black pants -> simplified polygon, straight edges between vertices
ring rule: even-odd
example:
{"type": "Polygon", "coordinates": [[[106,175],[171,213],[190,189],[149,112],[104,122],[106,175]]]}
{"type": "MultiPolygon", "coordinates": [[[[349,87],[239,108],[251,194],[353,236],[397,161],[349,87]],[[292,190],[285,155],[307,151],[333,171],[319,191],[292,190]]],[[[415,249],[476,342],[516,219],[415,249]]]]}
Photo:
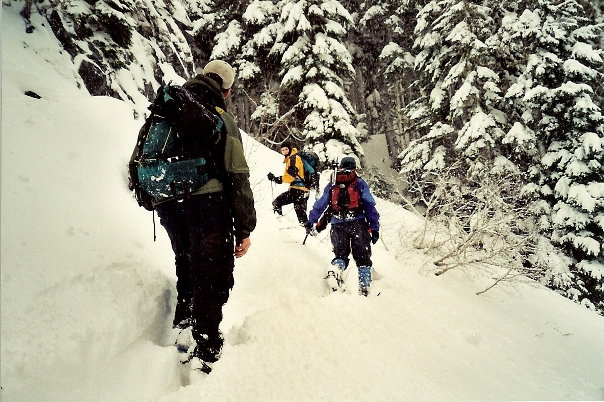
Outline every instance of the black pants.
{"type": "Polygon", "coordinates": [[[156,209],[161,223],[169,235],[175,255],[178,300],[174,320],[176,326],[182,319],[189,319],[193,327],[193,336],[199,345],[203,338],[205,334],[208,339],[218,341],[220,337],[219,326],[222,319],[222,307],[227,302],[230,290],[234,283],[233,275],[234,259],[233,223],[224,195],[219,193],[192,196],[184,201],[171,201],[158,205],[156,209]]]}
{"type": "Polygon", "coordinates": [[[294,204],[294,209],[298,219],[300,223],[307,223],[307,203],[310,192],[301,190],[294,188],[289,188],[287,192],[283,193],[275,198],[273,202],[273,206],[275,210],[281,211],[284,205],[294,204]]]}
{"type": "Polygon", "coordinates": [[[368,229],[368,223],[363,219],[357,219],[355,220],[333,224],[330,231],[331,239],[335,258],[339,258],[344,260],[348,267],[349,257],[351,251],[357,267],[366,266],[372,267],[371,254],[371,238],[368,229]]]}

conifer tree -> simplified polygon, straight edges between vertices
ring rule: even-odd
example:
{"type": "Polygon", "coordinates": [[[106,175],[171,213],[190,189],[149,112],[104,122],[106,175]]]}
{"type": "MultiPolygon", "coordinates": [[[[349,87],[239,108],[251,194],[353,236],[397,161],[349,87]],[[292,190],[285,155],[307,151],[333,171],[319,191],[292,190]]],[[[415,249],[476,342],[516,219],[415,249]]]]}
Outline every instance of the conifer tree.
{"type": "Polygon", "coordinates": [[[357,73],[356,90],[363,92],[364,100],[357,108],[361,108],[368,131],[372,134],[386,134],[388,149],[391,158],[395,160],[402,147],[406,147],[409,142],[409,136],[401,137],[406,123],[404,108],[413,95],[409,88],[415,78],[413,67],[413,57],[411,53],[415,23],[415,16],[418,10],[417,2],[407,1],[384,2],[375,0],[362,2],[358,9],[358,19],[351,38],[355,47],[354,57],[357,73]]]}
{"type": "Polygon", "coordinates": [[[223,0],[193,0],[186,3],[189,17],[193,23],[191,31],[192,37],[190,41],[198,62],[204,63],[211,59],[221,57],[225,54],[235,54],[241,39],[240,30],[240,25],[241,15],[247,5],[248,1],[242,1],[238,2],[223,0]]]}
{"type": "Polygon", "coordinates": [[[336,0],[280,1],[281,9],[276,40],[271,50],[271,54],[280,56],[281,93],[279,100],[280,111],[292,111],[293,122],[302,122],[300,134],[296,132],[297,127],[290,127],[284,122],[284,135],[293,135],[296,139],[305,141],[305,147],[313,150],[324,160],[332,160],[349,153],[362,156],[363,152],[357,137],[358,131],[353,122],[355,113],[344,89],[345,82],[351,80],[355,74],[350,53],[342,41],[346,35],[348,25],[352,22],[351,14],[336,0]]]}
{"type": "Polygon", "coordinates": [[[498,62],[491,49],[497,46],[496,40],[497,24],[491,15],[496,14],[494,7],[483,6],[483,2],[459,0],[433,0],[420,10],[415,31],[415,46],[417,53],[415,67],[419,78],[416,86],[421,92],[417,101],[413,102],[408,109],[411,130],[419,133],[420,138],[411,142],[410,146],[402,152],[402,168],[406,171],[434,172],[449,166],[460,157],[463,162],[458,176],[478,174],[490,171],[513,170],[513,165],[502,153],[501,146],[507,122],[506,117],[500,106],[502,93],[498,62]]]}
{"type": "Polygon", "coordinates": [[[535,200],[533,206],[539,227],[558,250],[544,243],[548,251],[536,254],[532,259],[533,264],[545,266],[548,270],[546,278],[549,284],[571,298],[591,307],[604,311],[604,192],[604,119],[601,108],[602,99],[596,90],[603,78],[603,52],[598,45],[602,34],[601,27],[592,24],[580,3],[574,0],[564,1],[535,0],[513,21],[509,21],[508,36],[511,41],[517,41],[530,51],[524,72],[505,95],[515,103],[518,120],[515,125],[517,142],[523,141],[533,149],[533,164],[529,168],[534,182],[525,187],[525,192],[535,200]]]}
{"type": "Polygon", "coordinates": [[[279,65],[280,59],[270,52],[275,41],[278,29],[278,20],[280,12],[277,4],[267,0],[253,0],[247,8],[242,17],[242,22],[244,38],[241,51],[236,62],[239,72],[239,78],[241,82],[241,90],[245,91],[246,102],[250,103],[249,114],[253,123],[251,127],[257,138],[262,139],[269,143],[279,143],[275,139],[275,134],[273,128],[279,125],[280,113],[278,101],[280,88],[278,79],[279,65]]]}

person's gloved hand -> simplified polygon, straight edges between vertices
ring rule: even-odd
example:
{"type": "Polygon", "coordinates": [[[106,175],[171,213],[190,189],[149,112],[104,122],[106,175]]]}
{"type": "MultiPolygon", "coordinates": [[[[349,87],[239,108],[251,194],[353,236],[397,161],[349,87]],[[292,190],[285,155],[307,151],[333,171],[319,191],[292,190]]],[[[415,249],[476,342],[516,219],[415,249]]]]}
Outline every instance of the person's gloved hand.
{"type": "Polygon", "coordinates": [[[276,176],[271,172],[267,174],[267,176],[268,180],[272,181],[278,184],[281,184],[282,182],[282,177],[280,176],[276,176]]]}
{"type": "Polygon", "coordinates": [[[379,231],[377,230],[372,230],[371,235],[371,240],[372,244],[376,244],[379,238],[379,231]]]}
{"type": "Polygon", "coordinates": [[[308,234],[312,231],[313,227],[313,224],[309,221],[307,221],[304,225],[304,226],[306,229],[306,233],[308,234]]]}
{"type": "Polygon", "coordinates": [[[317,222],[316,227],[316,231],[319,233],[326,229],[327,225],[327,219],[321,219],[317,222]]]}

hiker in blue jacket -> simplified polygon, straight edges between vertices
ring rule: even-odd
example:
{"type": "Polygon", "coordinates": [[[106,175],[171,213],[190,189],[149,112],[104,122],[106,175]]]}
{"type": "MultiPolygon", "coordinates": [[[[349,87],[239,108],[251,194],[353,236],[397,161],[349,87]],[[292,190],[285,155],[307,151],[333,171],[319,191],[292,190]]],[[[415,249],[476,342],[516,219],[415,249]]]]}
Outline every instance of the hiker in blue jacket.
{"type": "Polygon", "coordinates": [[[356,174],[356,160],[351,157],[343,157],[340,163],[334,178],[325,188],[322,195],[314,204],[305,227],[309,233],[320,219],[324,212],[331,215],[331,239],[335,256],[332,261],[333,273],[339,280],[343,271],[347,269],[351,252],[358,268],[359,284],[359,293],[367,297],[371,281],[371,243],[375,244],[379,238],[379,214],[375,206],[375,201],[366,182],[356,174]]]}

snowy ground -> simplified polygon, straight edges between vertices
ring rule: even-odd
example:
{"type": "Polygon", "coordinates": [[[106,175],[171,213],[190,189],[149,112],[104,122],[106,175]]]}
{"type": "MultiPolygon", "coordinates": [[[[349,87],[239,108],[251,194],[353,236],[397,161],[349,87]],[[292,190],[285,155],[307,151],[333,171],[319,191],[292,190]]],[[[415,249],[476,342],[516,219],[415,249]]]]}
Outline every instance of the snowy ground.
{"type": "MultiPolygon", "coordinates": [[[[5,401],[71,401],[332,400],[604,400],[604,319],[536,284],[505,285],[476,297],[489,280],[460,271],[437,277],[431,275],[428,258],[410,248],[409,239],[418,219],[393,204],[379,200],[383,238],[374,249],[376,277],[370,298],[359,297],[354,291],[326,296],[322,276],[331,256],[329,239],[324,233],[302,245],[304,230],[295,227],[293,209],[279,222],[271,212],[270,201],[287,187],[270,185],[265,174],[282,170],[281,156],[244,137],[259,218],[249,254],[236,262],[236,282],[221,325],[227,340],[223,356],[209,377],[190,376],[177,361],[170,324],[174,300],[173,255],[163,228],[157,226],[158,239],[154,244],[152,215],[138,207],[127,189],[125,168],[140,122],[133,121],[131,109],[115,99],[92,97],[75,85],[69,59],[38,20],[33,34],[26,35],[15,10],[4,6],[2,25],[1,327],[1,399],[5,401]],[[24,96],[28,89],[41,95],[42,100],[24,96]]],[[[355,270],[348,277],[349,288],[356,289],[355,270]]]]}

